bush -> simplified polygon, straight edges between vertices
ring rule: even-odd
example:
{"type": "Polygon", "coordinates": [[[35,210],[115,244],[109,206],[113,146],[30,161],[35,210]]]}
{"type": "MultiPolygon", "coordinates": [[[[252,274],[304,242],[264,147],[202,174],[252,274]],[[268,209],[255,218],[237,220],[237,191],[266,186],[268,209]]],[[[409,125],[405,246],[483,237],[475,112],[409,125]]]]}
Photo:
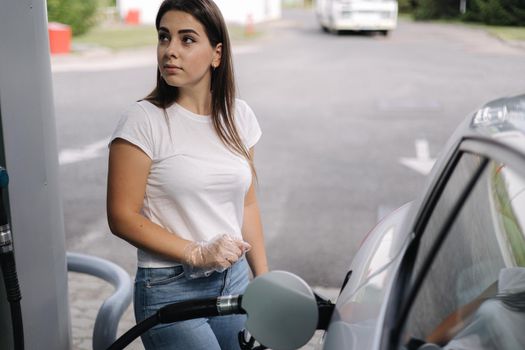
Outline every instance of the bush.
{"type": "Polygon", "coordinates": [[[470,21],[480,22],[491,25],[523,26],[525,25],[525,2],[522,0],[471,0],[471,3],[464,17],[465,20],[470,21]]]}
{"type": "Polygon", "coordinates": [[[453,18],[459,16],[459,4],[458,0],[418,0],[416,3],[416,8],[414,14],[415,19],[420,20],[424,20],[446,18],[453,18]]]}
{"type": "Polygon", "coordinates": [[[98,4],[98,2],[93,0],[47,0],[48,22],[57,22],[70,25],[74,36],[80,35],[88,31],[92,26],[96,24],[96,19],[98,4]]]}
{"type": "Polygon", "coordinates": [[[398,9],[400,13],[411,13],[413,10],[414,4],[414,0],[398,0],[398,9]]]}

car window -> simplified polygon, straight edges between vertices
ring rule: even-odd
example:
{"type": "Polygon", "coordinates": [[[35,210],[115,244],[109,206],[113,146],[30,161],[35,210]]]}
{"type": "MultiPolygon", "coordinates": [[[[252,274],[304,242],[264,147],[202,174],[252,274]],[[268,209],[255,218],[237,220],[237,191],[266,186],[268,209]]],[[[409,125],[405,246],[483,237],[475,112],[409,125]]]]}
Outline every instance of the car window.
{"type": "MultiPolygon", "coordinates": [[[[448,232],[423,281],[409,312],[402,340],[402,349],[417,349],[427,343],[437,344],[443,349],[525,349],[525,266],[525,178],[506,165],[494,162],[489,162],[464,203],[448,232]]],[[[471,154],[464,154],[454,170],[424,230],[414,268],[416,274],[421,270],[426,256],[431,252],[450,210],[482,161],[479,157],[471,154]]]]}

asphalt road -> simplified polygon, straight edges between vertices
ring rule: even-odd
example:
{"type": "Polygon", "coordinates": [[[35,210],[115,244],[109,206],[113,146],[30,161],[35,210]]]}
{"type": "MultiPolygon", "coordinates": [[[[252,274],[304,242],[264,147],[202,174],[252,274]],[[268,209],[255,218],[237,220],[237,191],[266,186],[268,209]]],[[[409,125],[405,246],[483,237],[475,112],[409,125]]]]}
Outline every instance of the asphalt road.
{"type": "MultiPolygon", "coordinates": [[[[345,34],[337,36],[321,32],[311,11],[285,11],[283,20],[259,28],[263,33],[260,37],[236,43],[235,65],[240,97],[246,100],[257,114],[264,136],[256,147],[256,162],[259,178],[259,196],[271,268],[295,272],[314,286],[339,287],[360,241],[382,215],[417,196],[425,183],[425,175],[402,164],[400,159],[416,156],[415,140],[424,140],[431,158],[436,156],[455,127],[465,116],[490,99],[524,92],[525,49],[512,47],[479,30],[454,25],[402,22],[390,36],[345,34]]],[[[151,54],[151,63],[97,68],[92,57],[87,56],[84,68],[57,70],[53,74],[59,148],[62,153],[61,177],[67,246],[69,250],[89,253],[115,261],[134,275],[135,253],[133,247],[109,234],[105,215],[105,199],[107,164],[105,141],[110,136],[122,110],[128,105],[146,95],[153,87],[155,68],[154,50],[141,50],[126,54],[131,58],[151,54]]]]}

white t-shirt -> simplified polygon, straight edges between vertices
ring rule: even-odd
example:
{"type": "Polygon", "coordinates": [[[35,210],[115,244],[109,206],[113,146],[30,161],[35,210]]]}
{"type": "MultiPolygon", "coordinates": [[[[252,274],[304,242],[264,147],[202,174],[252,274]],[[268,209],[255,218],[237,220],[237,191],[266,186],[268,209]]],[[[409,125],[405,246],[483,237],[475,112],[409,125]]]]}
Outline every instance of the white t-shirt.
{"type": "MultiPolygon", "coordinates": [[[[185,239],[197,241],[209,240],[219,234],[226,233],[238,238],[242,238],[241,229],[243,221],[244,198],[251,184],[252,176],[249,164],[242,156],[235,154],[224,145],[216,133],[210,116],[197,115],[177,104],[167,108],[168,122],[161,109],[146,101],[139,101],[125,111],[111,139],[122,138],[137,146],[152,159],[151,169],[148,175],[142,214],[153,222],[185,239]]],[[[234,116],[236,125],[241,138],[247,148],[254,146],[261,136],[261,131],[253,111],[244,101],[237,99],[235,103],[234,116]]],[[[176,262],[143,250],[138,249],[138,267],[166,267],[176,265],[176,262]]]]}

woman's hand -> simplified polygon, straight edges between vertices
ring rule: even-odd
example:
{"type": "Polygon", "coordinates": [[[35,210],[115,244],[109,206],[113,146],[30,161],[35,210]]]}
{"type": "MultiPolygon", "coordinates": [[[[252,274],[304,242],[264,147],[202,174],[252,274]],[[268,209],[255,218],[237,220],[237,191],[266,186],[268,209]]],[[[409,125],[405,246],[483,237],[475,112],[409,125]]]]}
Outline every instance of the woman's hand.
{"type": "Polygon", "coordinates": [[[206,241],[192,242],[185,248],[184,255],[183,264],[186,275],[190,278],[195,278],[209,276],[213,271],[221,272],[225,270],[240,259],[244,253],[250,250],[251,246],[242,240],[236,239],[227,234],[222,234],[207,242],[206,241]]]}

